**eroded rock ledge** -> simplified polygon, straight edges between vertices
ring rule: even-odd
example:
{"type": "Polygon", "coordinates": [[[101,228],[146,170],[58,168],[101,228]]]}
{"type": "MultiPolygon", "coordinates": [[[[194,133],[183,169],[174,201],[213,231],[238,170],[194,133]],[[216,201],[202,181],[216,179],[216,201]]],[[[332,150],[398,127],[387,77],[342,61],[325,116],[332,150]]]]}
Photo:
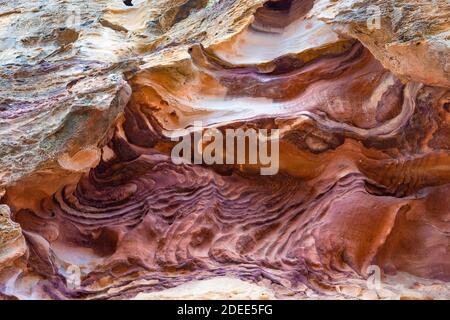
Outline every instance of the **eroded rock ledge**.
{"type": "Polygon", "coordinates": [[[434,6],[398,1],[394,9],[388,1],[307,1],[299,0],[185,1],[134,1],[135,7],[124,7],[121,1],[52,1],[0,2],[0,190],[1,207],[0,224],[0,298],[104,299],[135,298],[315,298],[330,297],[363,299],[413,297],[449,298],[450,264],[450,167],[448,3],[438,0],[434,6]],[[280,129],[280,172],[274,176],[260,176],[254,165],[175,165],[169,155],[175,143],[169,138],[181,135],[197,121],[223,131],[229,128],[280,129]],[[378,265],[382,273],[383,289],[367,288],[368,266],[378,265]],[[380,29],[367,27],[374,5],[380,9],[380,29]],[[231,288],[216,285],[226,281],[231,288]],[[80,283],[72,283],[74,272],[80,283]]]}

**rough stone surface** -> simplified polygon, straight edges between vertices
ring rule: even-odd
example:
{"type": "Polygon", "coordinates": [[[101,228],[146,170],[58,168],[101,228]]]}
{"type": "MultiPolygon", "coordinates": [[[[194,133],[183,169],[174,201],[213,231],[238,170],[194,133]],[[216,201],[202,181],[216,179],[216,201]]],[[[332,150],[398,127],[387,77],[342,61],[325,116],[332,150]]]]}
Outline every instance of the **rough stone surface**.
{"type": "Polygon", "coordinates": [[[10,209],[5,205],[0,205],[0,268],[6,267],[26,252],[26,247],[24,238],[21,230],[20,225],[12,221],[10,215],[10,209]]]}
{"type": "Polygon", "coordinates": [[[339,1],[319,0],[316,5],[312,15],[332,25],[336,31],[361,41],[385,67],[404,79],[411,81],[416,81],[431,85],[450,87],[450,5],[448,0],[350,0],[339,1]]]}
{"type": "Polygon", "coordinates": [[[214,0],[136,0],[131,8],[119,1],[21,1],[0,1],[0,201],[4,204],[0,218],[0,298],[103,299],[217,298],[370,299],[450,298],[450,202],[450,92],[448,66],[448,7],[444,1],[437,0],[438,13],[422,3],[397,1],[404,12],[400,20],[386,1],[214,0]],[[195,133],[198,120],[208,129],[280,129],[278,175],[260,176],[260,164],[221,165],[175,164],[170,155],[175,143],[172,138],[195,133]],[[379,5],[381,29],[367,30],[368,6],[379,5]],[[381,287],[369,287],[372,267],[379,267],[381,287]]]}

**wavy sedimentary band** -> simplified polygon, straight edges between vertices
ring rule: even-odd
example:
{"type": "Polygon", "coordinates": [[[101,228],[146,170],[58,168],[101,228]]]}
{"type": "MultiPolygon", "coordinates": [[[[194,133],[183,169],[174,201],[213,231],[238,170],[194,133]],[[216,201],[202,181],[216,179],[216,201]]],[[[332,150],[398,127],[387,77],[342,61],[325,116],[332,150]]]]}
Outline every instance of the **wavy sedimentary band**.
{"type": "MultiPolygon", "coordinates": [[[[449,88],[402,80],[382,65],[359,41],[339,36],[325,23],[308,14],[314,5],[314,1],[269,1],[256,11],[251,21],[232,36],[217,43],[193,41],[181,59],[170,58],[159,66],[153,61],[128,78],[133,93],[123,112],[107,135],[96,165],[75,182],[67,183],[56,191],[26,202],[14,187],[7,189],[5,200],[12,209],[14,220],[20,224],[28,246],[23,268],[15,266],[0,274],[2,294],[8,297],[32,297],[104,299],[143,297],[198,280],[225,277],[237,278],[267,288],[278,298],[310,298],[328,296],[362,298],[369,292],[363,288],[369,266],[378,265],[386,280],[406,274],[417,284],[410,286],[406,280],[395,280],[387,293],[377,292],[376,297],[395,297],[410,291],[419,292],[429,285],[441,286],[443,293],[426,293],[447,298],[450,278],[450,205],[448,195],[450,191],[449,88]],[[176,144],[171,138],[195,134],[212,127],[224,133],[227,129],[279,129],[279,172],[273,176],[259,175],[260,164],[174,164],[171,152],[176,144]],[[74,273],[79,276],[80,283],[72,284],[74,273]],[[204,127],[200,129],[194,125],[200,121],[204,127]]],[[[187,1],[173,6],[152,26],[162,33],[189,21],[190,17],[209,9],[204,1],[187,1]]]]}
{"type": "MultiPolygon", "coordinates": [[[[136,77],[132,99],[110,142],[103,150],[103,161],[75,186],[67,186],[41,204],[38,211],[20,210],[14,217],[22,226],[33,250],[32,258],[42,276],[52,282],[38,282],[53,297],[101,297],[112,291],[111,297],[126,297],[141,292],[158,290],[191,280],[226,275],[257,282],[266,279],[300,296],[306,291],[318,292],[345,275],[351,277],[364,276],[368,266],[375,262],[388,272],[405,271],[422,277],[448,281],[449,272],[448,257],[442,257],[448,246],[447,202],[449,153],[416,140],[414,146],[409,145],[411,136],[399,136],[395,133],[412,131],[412,120],[420,105],[438,121],[440,116],[447,116],[430,101],[420,101],[424,89],[413,84],[399,85],[393,76],[379,66],[367,51],[356,45],[338,56],[322,57],[294,70],[270,76],[253,73],[253,83],[241,82],[242,93],[229,92],[229,104],[233,117],[213,125],[221,129],[232,127],[278,128],[283,131],[280,141],[280,174],[273,177],[262,177],[244,167],[221,169],[216,166],[176,165],[171,162],[169,151],[174,144],[167,136],[167,130],[176,131],[175,124],[165,122],[161,114],[173,112],[180,114],[185,101],[153,83],[155,75],[146,72],[136,77]],[[246,115],[233,107],[233,100],[245,94],[255,98],[258,91],[244,90],[249,86],[253,88],[265,76],[280,84],[303,81],[297,77],[310,69],[315,70],[303,86],[310,92],[314,92],[315,82],[328,81],[332,84],[354,80],[354,85],[367,86],[366,79],[348,71],[352,67],[368,77],[390,79],[389,85],[376,83],[367,88],[367,100],[377,106],[396,109],[396,113],[365,128],[350,122],[343,127],[344,111],[352,112],[354,105],[344,105],[340,118],[332,119],[321,99],[296,89],[297,96],[282,102],[289,105],[284,116],[281,112],[246,115]],[[61,271],[73,264],[81,267],[84,275],[80,290],[68,290],[61,271]],[[332,68],[328,74],[325,66],[334,61],[342,70],[332,68]],[[429,250],[439,253],[441,258],[425,253],[429,250]],[[416,243],[414,250],[408,249],[408,243],[416,243]],[[360,62],[369,71],[355,67],[360,62]],[[165,108],[153,105],[157,99],[165,108]],[[176,275],[177,281],[163,279],[176,275]],[[305,94],[310,107],[303,103],[305,94]],[[143,284],[130,285],[133,280],[143,284]],[[144,83],[146,88],[136,88],[144,83]]],[[[211,73],[220,82],[224,71],[231,80],[234,72],[239,79],[247,67],[223,71],[219,67],[211,73]]],[[[195,107],[197,119],[216,119],[220,117],[195,107]]],[[[177,117],[183,128],[190,116],[177,117]]],[[[423,131],[423,137],[434,133],[423,131]]]]}

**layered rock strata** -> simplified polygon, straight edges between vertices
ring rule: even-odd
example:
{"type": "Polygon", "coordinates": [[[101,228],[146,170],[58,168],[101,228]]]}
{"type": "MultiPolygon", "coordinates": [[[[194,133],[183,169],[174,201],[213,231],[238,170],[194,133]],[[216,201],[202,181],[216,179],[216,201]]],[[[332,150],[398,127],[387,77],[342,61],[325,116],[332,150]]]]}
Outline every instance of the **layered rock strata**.
{"type": "Polygon", "coordinates": [[[0,188],[5,189],[0,220],[0,296],[6,298],[98,299],[199,298],[335,298],[382,299],[407,297],[448,299],[450,275],[450,125],[448,18],[450,9],[446,1],[414,6],[403,2],[299,0],[263,1],[252,0],[232,1],[134,1],[134,7],[124,7],[121,0],[90,3],[54,1],[1,2],[0,25],[0,188]],[[271,176],[260,176],[260,164],[176,164],[171,154],[178,138],[209,128],[226,129],[279,129],[279,172],[271,176]],[[374,269],[380,271],[381,286],[374,288],[368,284],[374,269]]]}

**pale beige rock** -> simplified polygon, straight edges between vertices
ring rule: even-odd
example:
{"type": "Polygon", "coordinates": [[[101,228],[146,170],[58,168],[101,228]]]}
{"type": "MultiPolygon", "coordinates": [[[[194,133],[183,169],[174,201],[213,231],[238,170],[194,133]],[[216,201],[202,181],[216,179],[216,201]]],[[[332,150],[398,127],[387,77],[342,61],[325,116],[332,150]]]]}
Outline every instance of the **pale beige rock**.
{"type": "MultiPolygon", "coordinates": [[[[202,55],[213,53],[224,65],[253,67],[269,74],[277,65],[276,60],[293,57],[307,63],[321,57],[342,53],[359,40],[389,69],[402,78],[431,85],[448,86],[448,8],[443,0],[437,0],[437,13],[419,1],[397,1],[395,6],[406,10],[400,15],[392,7],[392,2],[357,0],[339,1],[317,0],[312,11],[300,10],[286,20],[278,18],[274,26],[267,27],[254,17],[266,0],[189,0],[134,0],[135,7],[125,7],[120,0],[105,0],[82,2],[73,0],[31,1],[0,2],[0,200],[9,204],[16,214],[27,207],[39,216],[45,199],[50,203],[58,189],[70,186],[69,198],[73,194],[80,176],[102,160],[107,161],[121,154],[120,147],[105,146],[114,125],[117,137],[127,140],[122,112],[130,100],[134,111],[142,103],[165,128],[176,133],[198,119],[211,126],[248,120],[266,115],[273,117],[295,116],[293,106],[267,97],[233,95],[222,82],[202,69],[209,60],[202,55]],[[380,9],[380,28],[368,28],[373,15],[374,4],[380,9]],[[253,32],[260,28],[268,32],[253,32]]],[[[315,298],[398,299],[402,296],[448,298],[448,284],[413,278],[420,285],[408,287],[396,285],[411,282],[410,278],[393,281],[384,278],[381,290],[366,290],[366,283],[359,278],[353,284],[347,275],[342,281],[316,291],[283,278],[272,288],[281,296],[315,298]]],[[[136,299],[245,299],[272,299],[276,295],[266,288],[230,277],[191,282],[159,292],[137,294],[136,299]]],[[[287,172],[303,178],[312,175],[316,163],[332,163],[327,170],[335,170],[342,177],[356,171],[358,162],[351,161],[351,155],[368,151],[347,136],[345,145],[328,158],[311,154],[311,160],[295,162],[287,172]]],[[[27,249],[19,226],[10,220],[9,207],[0,207],[0,269],[24,255],[27,249]]],[[[104,262],[92,248],[65,246],[62,238],[60,245],[52,238],[59,236],[55,231],[49,244],[42,238],[50,255],[58,258],[56,270],[68,263],[100,264],[82,271],[88,273],[104,262]]],[[[94,298],[107,298],[136,287],[157,285],[159,280],[113,281],[106,275],[88,289],[102,291],[94,298]]],[[[386,73],[366,103],[352,111],[366,110],[367,116],[374,118],[384,94],[396,83],[395,75],[386,73]]],[[[397,116],[385,126],[367,129],[334,121],[336,129],[349,128],[361,136],[386,135],[394,124],[407,117],[397,116]]],[[[33,288],[38,278],[31,274],[12,284],[9,292],[19,297],[41,297],[33,288]],[[30,288],[26,294],[14,288],[30,288]]],[[[405,90],[405,113],[413,111],[408,99],[423,85],[409,82],[405,90]]],[[[310,118],[300,113],[283,131],[289,132],[294,127],[309,124],[310,118]]],[[[368,264],[385,236],[381,231],[365,259],[368,264]]],[[[321,145],[308,136],[305,143],[312,149],[321,145]]],[[[21,222],[25,231],[30,213],[24,210],[21,222]]],[[[398,209],[387,208],[392,224],[398,209]]],[[[382,69],[365,49],[372,67],[382,69]]],[[[108,235],[96,239],[100,242],[114,242],[108,235]]],[[[110,208],[102,208],[105,220],[110,217],[110,208]]],[[[125,252],[131,251],[120,242],[118,247],[125,252]]],[[[74,204],[90,207],[77,198],[74,204]]],[[[331,98],[324,95],[321,100],[327,104],[331,98]]],[[[445,172],[445,165],[436,166],[437,170],[445,172]]],[[[312,261],[319,256],[311,250],[312,261]]],[[[73,214],[77,208],[66,206],[73,214]]],[[[301,5],[314,2],[296,1],[301,5]]],[[[132,184],[126,191],[138,188],[132,184]]],[[[95,216],[96,208],[87,214],[95,216]]],[[[95,193],[87,190],[88,198],[95,193]]],[[[82,216],[74,214],[73,221],[82,216]]],[[[355,78],[367,75],[356,74],[355,78]]]]}
{"type": "Polygon", "coordinates": [[[87,172],[91,168],[95,167],[100,161],[101,153],[99,149],[91,147],[92,148],[85,148],[79,151],[74,155],[72,157],[66,153],[61,156],[58,160],[59,165],[63,168],[70,171],[81,172],[87,172]]]}
{"type": "Polygon", "coordinates": [[[104,136],[128,101],[131,92],[123,73],[131,74],[141,66],[145,68],[190,58],[187,49],[194,43],[201,42],[206,46],[222,41],[246,27],[252,19],[252,13],[265,2],[261,0],[250,0],[230,2],[214,1],[199,1],[195,7],[185,6],[185,1],[150,1],[136,0],[133,7],[125,7],[121,1],[100,1],[86,2],[57,0],[52,0],[0,2],[0,186],[8,186],[36,172],[46,174],[67,169],[58,160],[72,157],[83,148],[95,148],[100,145],[104,136]]]}
{"type": "Polygon", "coordinates": [[[206,300],[211,299],[240,300],[244,299],[259,300],[275,299],[274,293],[270,290],[252,283],[246,282],[239,279],[227,277],[218,277],[205,280],[193,281],[187,283],[173,288],[151,293],[140,293],[133,299],[140,300],[166,300],[191,299],[198,300],[196,299],[206,300]]]}
{"type": "Polygon", "coordinates": [[[318,0],[310,14],[328,23],[338,32],[361,41],[385,67],[404,79],[420,82],[430,85],[450,87],[450,8],[447,0],[424,1],[420,0],[399,0],[395,1],[375,0],[348,0],[342,1],[318,0]]]}
{"type": "Polygon", "coordinates": [[[272,19],[270,27],[267,22],[267,8],[261,8],[251,24],[230,39],[210,47],[211,51],[225,62],[235,65],[258,65],[268,72],[273,65],[273,61],[284,56],[296,56],[306,62],[321,55],[339,52],[349,42],[332,31],[330,26],[312,16],[306,16],[314,1],[294,1],[288,14],[281,11],[272,19]]]}
{"type": "Polygon", "coordinates": [[[4,268],[10,264],[15,260],[25,254],[27,249],[23,235],[20,227],[20,225],[10,220],[10,210],[8,206],[4,205],[0,205],[0,269],[4,268]]]}

